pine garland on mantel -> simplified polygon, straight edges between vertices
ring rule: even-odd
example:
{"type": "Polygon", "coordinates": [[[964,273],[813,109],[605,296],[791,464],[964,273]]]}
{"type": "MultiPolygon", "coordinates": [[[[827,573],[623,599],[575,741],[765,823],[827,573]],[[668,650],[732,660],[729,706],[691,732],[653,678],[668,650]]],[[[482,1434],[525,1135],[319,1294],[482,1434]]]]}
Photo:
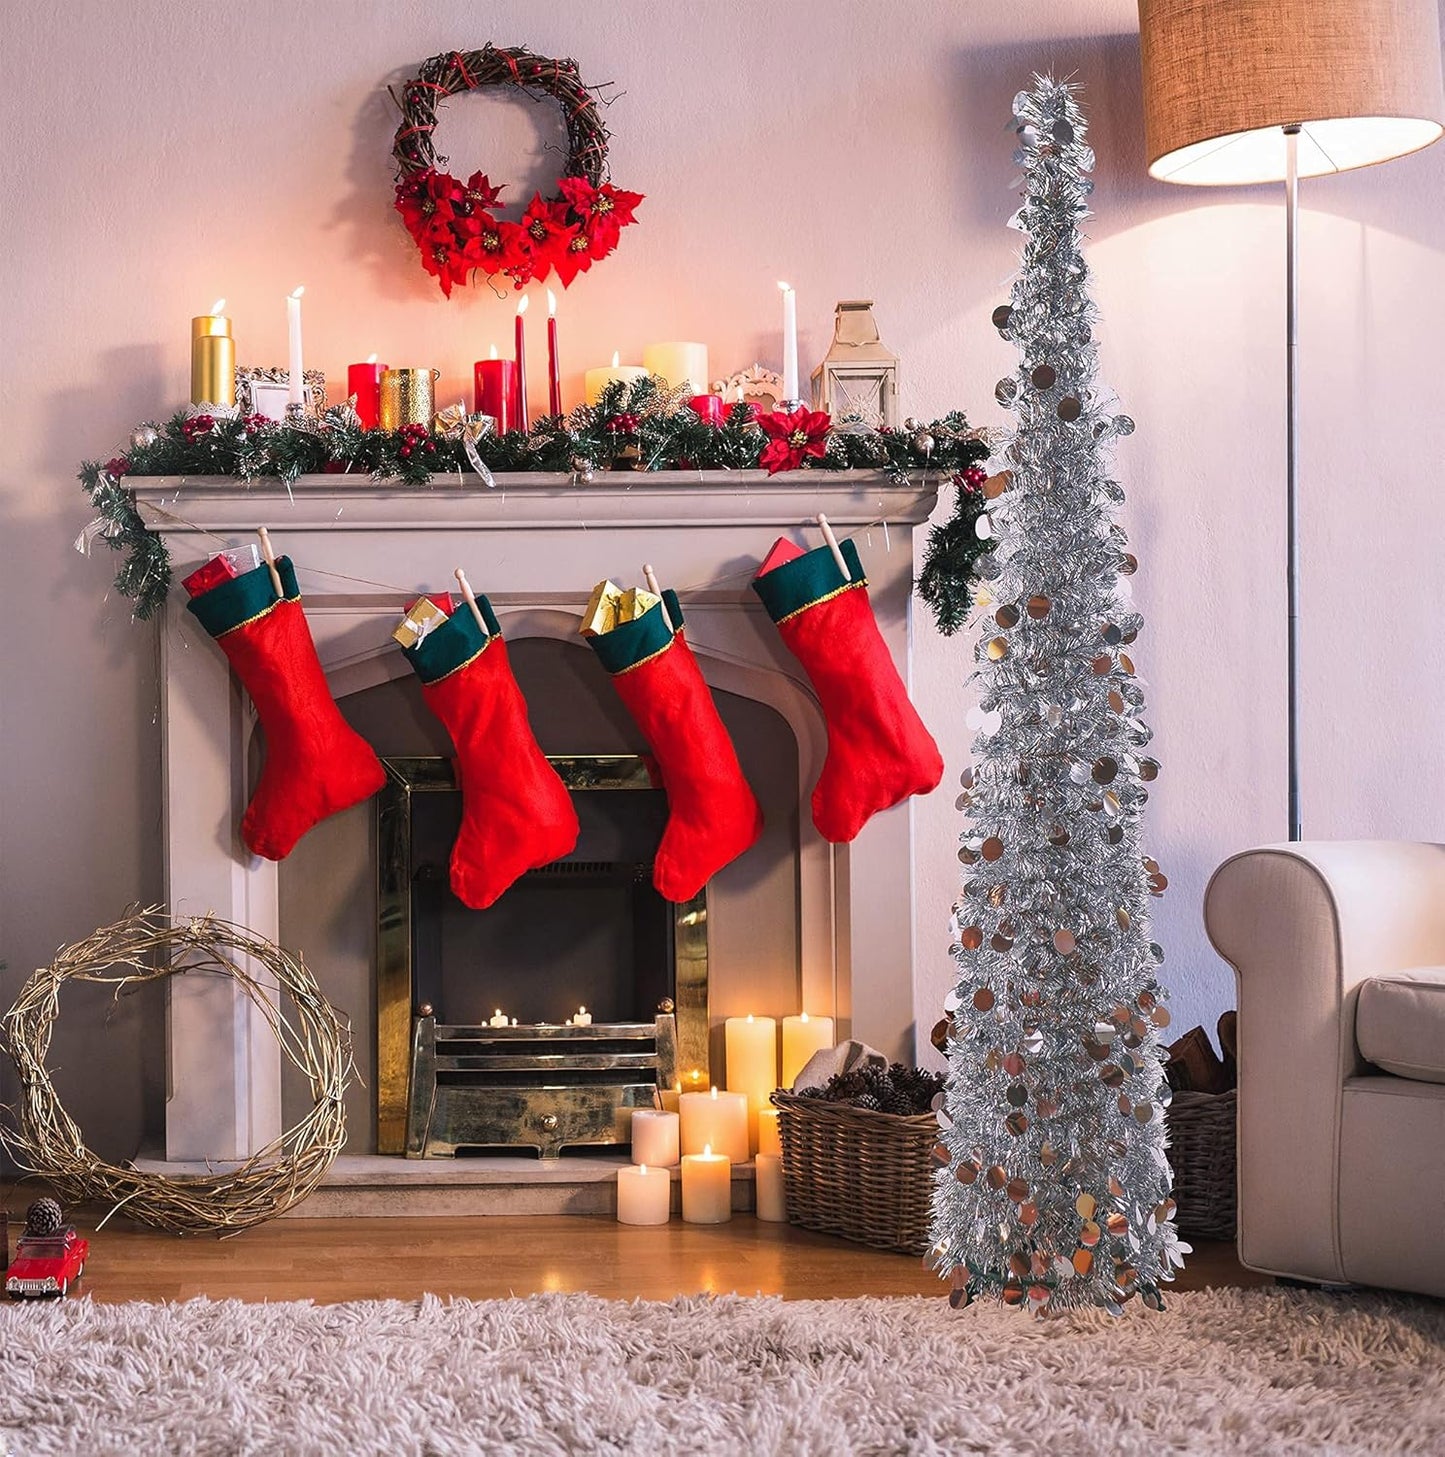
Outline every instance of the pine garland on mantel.
{"type": "MultiPolygon", "coordinates": [[[[600,471],[629,467],[642,470],[757,470],[783,416],[762,417],[749,405],[729,406],[722,426],[705,422],[687,406],[684,394],[651,377],[609,385],[596,404],[538,421],[530,431],[480,436],[459,407],[442,413],[437,431],[413,424],[399,431],[365,430],[348,402],[300,422],[277,423],[257,415],[226,417],[183,410],[163,425],[145,424],[134,430],[128,451],[105,462],[86,461],[78,477],[97,515],[76,544],[86,550],[97,537],[126,556],[115,578],[116,590],[134,600],[137,619],[151,617],[164,601],[172,581],[169,554],[160,536],[146,529],[126,481],[129,476],[229,476],[244,481],[278,479],[290,485],[306,474],[366,474],[378,482],[415,488],[470,472],[490,486],[494,473],[534,472],[570,474],[583,492],[600,471]]],[[[873,469],[901,481],[916,472],[938,473],[958,486],[957,525],[963,537],[978,543],[949,561],[952,572],[971,579],[974,563],[990,544],[972,535],[983,506],[981,464],[991,452],[987,440],[956,410],[929,424],[908,421],[904,430],[872,430],[807,412],[799,431],[822,449],[801,454],[795,465],[815,470],[873,469]]]]}

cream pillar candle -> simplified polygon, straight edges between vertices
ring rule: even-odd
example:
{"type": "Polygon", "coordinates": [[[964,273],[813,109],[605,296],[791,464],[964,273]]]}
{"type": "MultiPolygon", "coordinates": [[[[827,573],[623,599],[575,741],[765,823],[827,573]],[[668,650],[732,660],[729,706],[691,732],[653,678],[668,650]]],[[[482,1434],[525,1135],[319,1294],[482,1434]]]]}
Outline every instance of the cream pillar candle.
{"type": "Polygon", "coordinates": [[[731,1219],[731,1160],[724,1155],[713,1153],[709,1145],[700,1153],[685,1155],[682,1160],[682,1213],[685,1222],[707,1224],[727,1222],[731,1219]]]}
{"type": "Polygon", "coordinates": [[[698,395],[709,391],[707,345],[693,342],[666,342],[647,345],[644,350],[643,363],[647,372],[662,377],[673,389],[687,384],[689,394],[698,395]]]}
{"type": "Polygon", "coordinates": [[[790,1090],[794,1085],[798,1074],[816,1052],[834,1046],[834,1023],[831,1017],[811,1017],[805,1012],[797,1016],[783,1018],[782,1041],[782,1086],[790,1090]]]}
{"type": "Polygon", "coordinates": [[[770,1094],[778,1087],[777,1025],[772,1017],[749,1016],[727,1018],[725,1025],[726,1082],[729,1090],[746,1094],[748,1099],[750,1150],[755,1153],[758,1148],[758,1112],[769,1105],[770,1094]]]}
{"type": "Polygon", "coordinates": [[[781,1157],[775,1154],[759,1153],[755,1162],[755,1209],[757,1219],[770,1222],[786,1222],[787,1216],[786,1211],[785,1188],[781,1157]]]}
{"type": "Polygon", "coordinates": [[[708,1093],[683,1093],[680,1099],[681,1129],[681,1146],[684,1156],[697,1153],[709,1145],[734,1162],[746,1164],[750,1155],[747,1112],[748,1100],[745,1094],[731,1091],[723,1092],[714,1087],[708,1093]]]}
{"type": "Polygon", "coordinates": [[[614,352],[610,366],[590,369],[585,372],[584,381],[585,400],[590,405],[596,404],[607,385],[615,381],[629,383],[647,376],[648,371],[643,366],[621,365],[619,352],[614,352]]]}
{"type": "Polygon", "coordinates": [[[780,1111],[775,1107],[766,1107],[758,1111],[758,1154],[769,1154],[780,1155],[782,1151],[780,1132],[780,1111]]]}
{"type": "Polygon", "coordinates": [[[669,1169],[644,1164],[619,1169],[617,1191],[617,1221],[632,1225],[658,1225],[668,1223],[671,1215],[671,1174],[669,1169]]]}
{"type": "Polygon", "coordinates": [[[637,1163],[660,1167],[671,1167],[678,1163],[680,1155],[680,1118],[678,1113],[660,1110],[640,1109],[633,1112],[631,1120],[631,1141],[632,1157],[637,1163]]]}

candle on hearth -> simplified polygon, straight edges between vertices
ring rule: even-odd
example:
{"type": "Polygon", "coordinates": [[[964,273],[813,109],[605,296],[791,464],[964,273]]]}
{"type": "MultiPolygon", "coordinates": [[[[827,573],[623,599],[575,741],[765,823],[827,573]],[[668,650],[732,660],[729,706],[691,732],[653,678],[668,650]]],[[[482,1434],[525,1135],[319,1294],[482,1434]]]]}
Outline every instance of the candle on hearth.
{"type": "Polygon", "coordinates": [[[710,394],[700,394],[692,397],[688,402],[689,406],[698,417],[709,424],[720,426],[724,423],[724,403],[721,396],[710,394]]]}
{"type": "Polygon", "coordinates": [[[780,1131],[780,1109],[771,1106],[759,1109],[758,1120],[758,1154],[781,1154],[782,1150],[780,1131]]]}
{"type": "Polygon", "coordinates": [[[305,394],[301,318],[301,300],[305,286],[298,286],[287,299],[288,347],[289,352],[288,404],[305,404],[305,394]]]}
{"type": "Polygon", "coordinates": [[[643,1164],[619,1169],[617,1189],[617,1221],[629,1225],[652,1225],[667,1224],[671,1214],[671,1174],[669,1169],[643,1164]]]}
{"type": "Polygon", "coordinates": [[[714,1087],[709,1092],[683,1093],[680,1098],[681,1147],[684,1154],[692,1154],[709,1145],[736,1163],[747,1163],[750,1153],[746,1094],[734,1091],[721,1091],[714,1087]]]}
{"type": "Polygon", "coordinates": [[[377,362],[378,356],[372,352],[366,363],[348,365],[348,395],[355,397],[355,409],[364,430],[376,429],[378,422],[381,378],[389,366],[377,362]]]}
{"type": "Polygon", "coordinates": [[[631,1137],[632,1157],[639,1163],[667,1167],[678,1164],[680,1156],[680,1116],[675,1112],[645,1108],[634,1110],[631,1119],[631,1137]]]}
{"type": "Polygon", "coordinates": [[[834,1046],[834,1023],[831,1017],[812,1017],[804,1012],[797,1016],[788,1016],[783,1019],[782,1040],[782,1087],[789,1090],[794,1086],[798,1074],[816,1052],[834,1046]]]}
{"type": "Polygon", "coordinates": [[[628,384],[647,376],[647,370],[639,366],[619,364],[620,352],[614,351],[611,366],[590,369],[586,371],[584,378],[584,393],[587,404],[596,404],[602,393],[611,382],[618,381],[628,384]]]}
{"type": "Polygon", "coordinates": [[[235,344],[231,334],[231,320],[222,313],[226,300],[217,299],[209,314],[193,317],[191,323],[191,404],[207,403],[235,405],[235,344]]]}
{"type": "Polygon", "coordinates": [[[690,394],[702,394],[708,390],[708,353],[706,345],[693,342],[667,342],[647,345],[644,349],[643,362],[646,372],[660,377],[675,389],[688,385],[690,394]]]}
{"type": "Polygon", "coordinates": [[[709,1145],[700,1152],[682,1157],[682,1213],[685,1222],[709,1224],[726,1222],[731,1219],[731,1161],[726,1155],[714,1153],[709,1145]]]}
{"type": "Polygon", "coordinates": [[[799,400],[798,355],[795,290],[785,282],[779,282],[778,286],[782,293],[783,303],[782,373],[783,383],[783,397],[786,402],[799,400]]]}
{"type": "Polygon", "coordinates": [[[673,1089],[658,1089],[657,1095],[662,1110],[676,1113],[680,1113],[680,1099],[682,1092],[682,1083],[678,1081],[673,1089]]]}
{"type": "Polygon", "coordinates": [[[592,1014],[588,1012],[584,1006],[580,1006],[577,1012],[571,1020],[573,1026],[591,1026],[593,1021],[592,1014]]]}
{"type": "Polygon", "coordinates": [[[759,1220],[770,1222],[786,1222],[787,1217],[782,1160],[779,1155],[759,1153],[755,1162],[755,1213],[759,1220]]]}
{"type": "Polygon", "coordinates": [[[493,1016],[489,1019],[489,1025],[494,1028],[509,1026],[509,1018],[498,1008],[493,1016]]]}
{"type": "Polygon", "coordinates": [[[548,350],[549,414],[553,416],[562,415],[561,385],[556,312],[556,297],[552,290],[547,289],[548,307],[548,323],[547,328],[548,350]]]}
{"type": "Polygon", "coordinates": [[[492,417],[496,422],[496,432],[499,436],[518,427],[519,409],[517,371],[514,361],[499,359],[497,347],[492,345],[489,360],[474,363],[474,408],[477,413],[492,417]]]}
{"type": "Polygon", "coordinates": [[[517,305],[514,329],[514,356],[517,385],[518,410],[514,428],[525,431],[529,429],[529,416],[526,375],[525,330],[524,320],[529,304],[529,297],[523,296],[517,305]]]}
{"type": "Polygon", "coordinates": [[[750,1149],[755,1152],[758,1148],[757,1115],[760,1109],[769,1106],[770,1095],[778,1086],[777,1025],[772,1017],[756,1017],[750,1014],[746,1017],[730,1017],[725,1022],[726,1083],[729,1091],[746,1093],[748,1099],[750,1149]]]}

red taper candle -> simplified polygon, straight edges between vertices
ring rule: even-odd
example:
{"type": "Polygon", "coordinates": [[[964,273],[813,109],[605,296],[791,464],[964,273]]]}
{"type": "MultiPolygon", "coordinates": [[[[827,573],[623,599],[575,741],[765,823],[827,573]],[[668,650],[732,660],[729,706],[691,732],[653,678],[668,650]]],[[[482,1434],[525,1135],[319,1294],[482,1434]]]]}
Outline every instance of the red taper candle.
{"type": "Polygon", "coordinates": [[[514,423],[514,429],[529,430],[529,415],[527,393],[524,317],[529,305],[529,297],[523,296],[518,303],[515,322],[514,354],[517,383],[518,417],[514,423]]]}
{"type": "Polygon", "coordinates": [[[547,332],[548,344],[549,412],[553,417],[562,415],[561,385],[556,312],[556,297],[552,290],[548,289],[547,294],[549,311],[547,332]]]}

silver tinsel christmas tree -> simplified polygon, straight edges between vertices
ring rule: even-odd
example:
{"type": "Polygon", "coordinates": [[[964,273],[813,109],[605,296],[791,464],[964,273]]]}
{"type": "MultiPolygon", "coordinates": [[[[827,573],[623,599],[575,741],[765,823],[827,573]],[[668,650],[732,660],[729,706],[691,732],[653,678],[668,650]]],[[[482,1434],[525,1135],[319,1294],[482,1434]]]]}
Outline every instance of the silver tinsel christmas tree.
{"type": "Polygon", "coordinates": [[[966,871],[952,929],[960,976],[946,1003],[952,1019],[949,1084],[941,1106],[932,1262],[950,1281],[955,1305],[986,1294],[1042,1312],[1088,1304],[1117,1308],[1136,1293],[1153,1306],[1186,1247],[1175,1239],[1163,1117],[1170,1094],[1162,1074],[1159,1033],[1169,1020],[1156,972],[1163,952],[1150,941],[1148,903],[1166,884],[1155,862],[1141,855],[1138,820],[1159,766],[1144,753],[1150,738],[1128,648],[1142,625],[1126,590],[1136,564],[1112,515],[1123,494],[1106,467],[1111,440],[1134,429],[1127,417],[1114,413],[1096,378],[1097,347],[1081,237],[1094,161],[1074,87],[1038,77],[1014,102],[1025,201],[1011,223],[1027,235],[1020,274],[993,322],[1019,349],[1019,367],[996,388],[1017,419],[1004,471],[987,485],[995,550],[984,560],[974,768],[964,774],[961,804],[970,821],[958,853],[966,871]]]}

